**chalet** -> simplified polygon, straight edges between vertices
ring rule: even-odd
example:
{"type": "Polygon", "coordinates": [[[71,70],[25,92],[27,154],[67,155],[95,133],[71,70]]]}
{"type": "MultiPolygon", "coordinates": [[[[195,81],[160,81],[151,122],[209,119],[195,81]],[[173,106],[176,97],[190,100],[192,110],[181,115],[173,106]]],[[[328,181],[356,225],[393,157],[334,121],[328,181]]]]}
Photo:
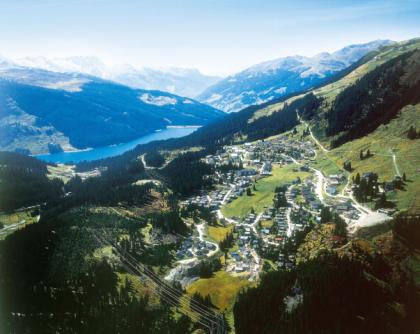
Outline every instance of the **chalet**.
{"type": "Polygon", "coordinates": [[[394,182],[385,182],[383,187],[385,192],[393,191],[395,187],[395,186],[394,182]]]}
{"type": "Polygon", "coordinates": [[[239,176],[252,176],[257,174],[257,172],[253,169],[241,169],[243,170],[239,170],[235,173],[239,176]]]}
{"type": "Polygon", "coordinates": [[[308,172],[309,170],[309,166],[307,165],[303,165],[305,166],[301,166],[300,169],[302,171],[308,172]]]}
{"type": "Polygon", "coordinates": [[[333,185],[328,185],[326,189],[326,192],[331,195],[335,195],[337,192],[337,188],[333,185]]]}
{"type": "Polygon", "coordinates": [[[311,201],[309,204],[312,210],[316,210],[316,211],[320,210],[320,205],[317,201],[313,200],[315,201],[311,201]]]}
{"type": "Polygon", "coordinates": [[[372,179],[378,176],[376,175],[378,174],[376,174],[372,172],[366,172],[362,174],[362,179],[365,179],[367,181],[370,179],[372,179]]]}
{"type": "Polygon", "coordinates": [[[270,175],[271,173],[272,167],[271,162],[265,161],[262,166],[260,170],[260,174],[263,175],[270,175]]]}
{"type": "Polygon", "coordinates": [[[232,258],[233,258],[237,261],[241,261],[242,259],[242,257],[236,252],[231,252],[230,254],[232,258]]]}

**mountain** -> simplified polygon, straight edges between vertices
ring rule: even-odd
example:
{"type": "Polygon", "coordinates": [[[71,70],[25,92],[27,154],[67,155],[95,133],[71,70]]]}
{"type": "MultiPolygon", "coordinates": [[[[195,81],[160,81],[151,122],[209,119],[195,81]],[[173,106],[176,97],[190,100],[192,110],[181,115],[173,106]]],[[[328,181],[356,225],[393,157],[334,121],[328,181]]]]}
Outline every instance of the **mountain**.
{"type": "Polygon", "coordinates": [[[263,103],[288,94],[309,89],[325,81],[330,77],[356,62],[366,54],[383,46],[389,45],[394,42],[387,40],[377,40],[364,44],[351,45],[332,53],[323,52],[312,57],[292,56],[265,62],[251,67],[237,74],[228,77],[208,88],[196,97],[199,101],[209,104],[228,113],[238,111],[250,105],[263,103]]]}
{"type": "Polygon", "coordinates": [[[203,125],[213,121],[225,113],[191,99],[177,96],[166,92],[135,89],[96,77],[72,73],[61,73],[17,66],[0,68],[0,150],[24,150],[28,153],[40,153],[50,151],[80,149],[115,144],[128,141],[171,125],[203,125]]]}
{"type": "MultiPolygon", "coordinates": [[[[369,53],[355,63],[307,91],[294,93],[232,113],[203,127],[187,137],[141,145],[121,156],[70,166],[52,166],[15,153],[0,153],[0,210],[16,210],[3,213],[0,222],[0,240],[1,302],[5,311],[0,313],[0,332],[13,333],[25,328],[39,332],[130,332],[193,333],[209,331],[243,333],[349,333],[390,334],[419,332],[418,312],[420,304],[420,191],[419,154],[420,142],[420,39],[394,44],[369,53]],[[254,167],[271,165],[270,175],[242,176],[250,173],[248,163],[254,167]],[[149,163],[150,152],[162,160],[158,168],[149,163]],[[65,182],[53,178],[63,173],[77,175],[65,182]],[[96,177],[80,178],[80,171],[90,171],[82,174],[96,177]],[[182,315],[174,317],[174,308],[182,315]],[[290,237],[285,231],[294,228],[290,237]]],[[[7,83],[56,92],[64,91],[67,97],[81,96],[80,105],[90,102],[99,106],[108,95],[119,98],[122,94],[115,85],[107,89],[99,85],[111,84],[92,77],[73,75],[67,78],[51,72],[31,74],[15,72],[2,80],[7,83]]],[[[169,96],[156,98],[148,91],[141,99],[160,105],[173,101],[169,96]]],[[[22,96],[9,89],[11,97],[23,101],[22,96]]],[[[54,94],[44,100],[54,101],[54,94]]]]}
{"type": "Polygon", "coordinates": [[[138,68],[129,64],[117,65],[108,65],[103,62],[97,57],[82,57],[77,57],[58,58],[34,57],[29,57],[15,60],[16,64],[21,66],[46,70],[55,72],[68,73],[79,73],[91,75],[107,80],[110,80],[135,88],[166,91],[180,96],[193,97],[197,95],[208,87],[222,79],[220,77],[205,75],[195,69],[172,68],[160,69],[156,69],[147,67],[143,68],[138,68]]]}
{"type": "MultiPolygon", "coordinates": [[[[321,139],[324,145],[333,147],[361,136],[365,136],[395,117],[406,106],[418,103],[419,99],[416,88],[418,84],[419,63],[415,61],[420,51],[420,39],[415,39],[393,44],[368,54],[354,64],[330,78],[329,82],[325,84],[320,83],[311,90],[301,93],[288,94],[262,104],[250,106],[236,113],[231,113],[209,125],[203,127],[188,136],[163,142],[141,145],[132,151],[112,159],[85,164],[86,168],[104,165],[119,159],[128,160],[150,150],[169,149],[177,149],[185,147],[203,147],[210,151],[214,151],[233,142],[249,141],[261,139],[290,130],[300,122],[295,111],[299,111],[301,118],[309,123],[317,137],[321,139]],[[354,104],[349,108],[340,100],[347,101],[349,96],[358,96],[356,103],[362,105],[360,112],[354,104]],[[385,71],[387,79],[394,70],[395,74],[392,80],[381,83],[380,71],[385,71]],[[377,93],[368,98],[369,94],[359,94],[367,86],[371,87],[371,92],[377,89],[377,93]],[[381,115],[384,107],[383,98],[392,104],[386,114],[381,115]],[[374,103],[370,100],[373,96],[379,99],[374,103]],[[339,123],[334,123],[334,119],[344,119],[339,123]],[[397,95],[389,94],[394,89],[397,95]],[[341,136],[340,144],[335,140],[341,136]],[[344,117],[345,112],[349,117],[344,117]],[[341,130],[344,125],[345,131],[341,130]],[[355,131],[360,128],[361,132],[355,131]]],[[[405,128],[410,125],[404,124],[405,128]]]]}

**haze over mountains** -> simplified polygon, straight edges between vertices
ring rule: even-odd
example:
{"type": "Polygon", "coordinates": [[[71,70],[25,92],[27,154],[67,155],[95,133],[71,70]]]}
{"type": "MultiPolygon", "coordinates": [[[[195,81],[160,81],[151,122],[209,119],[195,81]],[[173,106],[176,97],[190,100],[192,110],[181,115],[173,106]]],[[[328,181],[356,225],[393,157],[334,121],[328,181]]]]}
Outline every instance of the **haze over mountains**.
{"type": "Polygon", "coordinates": [[[261,63],[251,67],[239,73],[228,77],[208,88],[196,98],[201,102],[209,104],[228,113],[238,111],[250,105],[266,102],[281,96],[313,87],[356,62],[366,54],[383,46],[393,43],[389,40],[376,40],[368,43],[351,45],[332,53],[323,52],[312,57],[298,56],[291,56],[261,63]]]}
{"type": "Polygon", "coordinates": [[[109,65],[105,63],[100,59],[95,57],[74,56],[76,57],[58,58],[36,57],[29,57],[17,59],[9,62],[21,66],[25,67],[42,69],[54,72],[67,73],[80,73],[95,76],[106,80],[110,80],[135,88],[166,91],[178,95],[192,98],[200,93],[206,88],[222,79],[220,77],[204,75],[196,69],[184,68],[155,68],[147,67],[139,68],[129,64],[109,65]]]}
{"type": "Polygon", "coordinates": [[[313,57],[291,56],[261,63],[220,81],[207,89],[197,97],[200,102],[155,90],[175,91],[184,96],[193,96],[220,78],[203,76],[198,70],[186,69],[173,69],[169,71],[150,69],[138,69],[129,65],[111,67],[94,57],[76,57],[57,59],[41,57],[12,60],[0,57],[0,103],[2,107],[0,117],[0,148],[4,150],[24,150],[31,153],[44,153],[50,151],[80,149],[115,144],[128,141],[170,125],[205,125],[222,116],[221,110],[233,112],[250,105],[259,104],[295,92],[304,91],[322,83],[335,74],[354,64],[369,52],[394,42],[387,40],[378,40],[365,44],[350,45],[334,53],[321,53],[313,57]]]}

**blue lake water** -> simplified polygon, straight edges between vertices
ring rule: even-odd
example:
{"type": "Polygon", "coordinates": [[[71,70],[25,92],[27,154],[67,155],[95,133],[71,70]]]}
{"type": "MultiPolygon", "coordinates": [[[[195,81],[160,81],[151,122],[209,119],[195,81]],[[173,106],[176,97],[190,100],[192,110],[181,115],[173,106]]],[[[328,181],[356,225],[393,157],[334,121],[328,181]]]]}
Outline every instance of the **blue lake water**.
{"type": "Polygon", "coordinates": [[[48,162],[61,163],[72,162],[77,163],[83,161],[90,161],[119,155],[135,147],[140,144],[145,144],[153,141],[162,140],[173,138],[177,138],[185,136],[195,131],[199,127],[180,127],[178,128],[167,128],[139,138],[129,142],[115,145],[95,148],[83,151],[73,152],[64,152],[40,155],[36,155],[37,158],[48,162]]]}

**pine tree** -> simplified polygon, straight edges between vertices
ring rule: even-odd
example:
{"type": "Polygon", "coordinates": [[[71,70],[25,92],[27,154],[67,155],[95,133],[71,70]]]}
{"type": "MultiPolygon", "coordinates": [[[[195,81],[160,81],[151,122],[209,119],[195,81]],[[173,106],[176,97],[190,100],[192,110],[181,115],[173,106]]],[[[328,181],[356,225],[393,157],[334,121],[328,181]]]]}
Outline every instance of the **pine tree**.
{"type": "Polygon", "coordinates": [[[409,130],[407,134],[407,138],[413,140],[414,138],[415,140],[417,136],[417,132],[415,127],[413,126],[412,125],[409,129],[409,130]]]}
{"type": "Polygon", "coordinates": [[[364,158],[363,150],[360,150],[360,160],[363,160],[364,158]]]}
{"type": "Polygon", "coordinates": [[[358,185],[359,183],[360,185],[360,179],[361,181],[360,175],[361,174],[357,173],[355,178],[354,183],[358,185]]]}
{"type": "Polygon", "coordinates": [[[343,167],[345,170],[351,172],[352,168],[351,166],[351,162],[350,161],[346,161],[345,163],[344,161],[343,167]]]}
{"type": "Polygon", "coordinates": [[[405,183],[407,179],[406,177],[406,174],[404,171],[402,178],[405,183]]]}
{"type": "Polygon", "coordinates": [[[386,207],[387,202],[386,195],[385,193],[382,193],[380,197],[375,206],[376,209],[386,207]]]}
{"type": "Polygon", "coordinates": [[[370,157],[371,156],[370,149],[368,149],[367,152],[366,157],[370,157]]]}
{"type": "Polygon", "coordinates": [[[330,210],[328,207],[323,207],[321,210],[321,223],[326,223],[331,221],[332,217],[330,210]]]}

